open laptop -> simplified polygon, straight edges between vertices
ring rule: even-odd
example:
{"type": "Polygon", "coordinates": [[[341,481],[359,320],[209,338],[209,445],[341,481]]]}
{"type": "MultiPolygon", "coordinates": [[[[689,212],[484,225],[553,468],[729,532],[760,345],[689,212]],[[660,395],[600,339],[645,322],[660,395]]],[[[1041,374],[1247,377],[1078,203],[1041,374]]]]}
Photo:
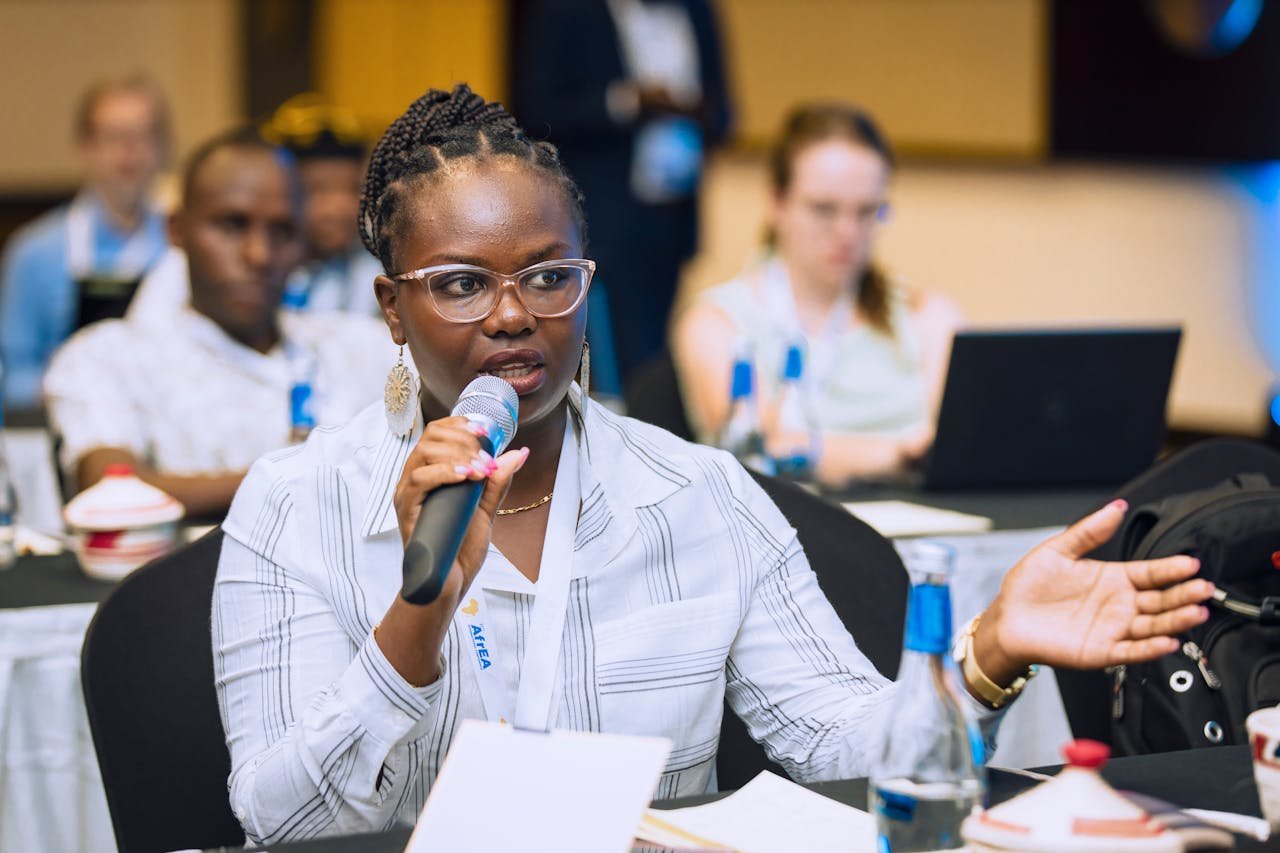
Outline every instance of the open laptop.
{"type": "Polygon", "coordinates": [[[1141,472],[1153,462],[1164,436],[1166,400],[1182,331],[1178,328],[1107,328],[1058,330],[970,331],[959,333],[954,341],[933,447],[922,466],[922,487],[928,490],[1119,484],[1141,472]]]}

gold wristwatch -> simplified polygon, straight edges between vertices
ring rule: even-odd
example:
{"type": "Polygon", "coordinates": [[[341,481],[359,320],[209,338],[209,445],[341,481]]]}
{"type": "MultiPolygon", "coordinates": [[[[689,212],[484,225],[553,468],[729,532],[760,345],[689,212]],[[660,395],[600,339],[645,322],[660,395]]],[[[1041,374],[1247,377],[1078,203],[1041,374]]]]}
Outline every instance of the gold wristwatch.
{"type": "Polygon", "coordinates": [[[973,640],[976,629],[981,617],[976,616],[967,623],[954,647],[953,656],[961,670],[964,680],[981,701],[994,710],[1001,708],[1022,692],[1030,678],[1034,677],[1038,669],[1035,665],[1029,666],[1025,672],[1017,676],[1011,684],[1003,688],[990,679],[977,663],[973,651],[973,640]]]}

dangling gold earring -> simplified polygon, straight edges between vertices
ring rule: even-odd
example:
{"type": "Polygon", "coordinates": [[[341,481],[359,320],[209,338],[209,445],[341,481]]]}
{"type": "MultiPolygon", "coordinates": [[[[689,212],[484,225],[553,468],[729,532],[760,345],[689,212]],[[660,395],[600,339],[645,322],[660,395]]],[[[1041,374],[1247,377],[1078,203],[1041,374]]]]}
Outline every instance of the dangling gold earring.
{"type": "Polygon", "coordinates": [[[590,382],[590,350],[588,342],[584,339],[582,349],[579,372],[579,382],[581,389],[581,412],[584,418],[586,413],[589,398],[590,382]]]}
{"type": "Polygon", "coordinates": [[[404,437],[412,431],[415,418],[413,406],[417,396],[416,378],[403,362],[404,345],[400,345],[397,363],[389,371],[384,389],[384,409],[388,428],[397,436],[404,437]]]}

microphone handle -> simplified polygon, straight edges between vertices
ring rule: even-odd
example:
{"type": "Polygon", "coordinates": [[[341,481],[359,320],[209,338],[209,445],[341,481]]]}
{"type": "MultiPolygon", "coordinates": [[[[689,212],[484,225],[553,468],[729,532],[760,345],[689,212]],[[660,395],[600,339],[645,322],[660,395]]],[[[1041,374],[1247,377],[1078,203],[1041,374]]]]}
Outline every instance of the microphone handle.
{"type": "MultiPolygon", "coordinates": [[[[487,480],[467,481],[441,486],[427,494],[405,550],[402,572],[403,582],[400,596],[410,603],[421,605],[429,604],[437,599],[460,548],[471,519],[474,514],[487,480]]],[[[484,451],[492,453],[492,444],[483,435],[479,441],[484,451]]]]}

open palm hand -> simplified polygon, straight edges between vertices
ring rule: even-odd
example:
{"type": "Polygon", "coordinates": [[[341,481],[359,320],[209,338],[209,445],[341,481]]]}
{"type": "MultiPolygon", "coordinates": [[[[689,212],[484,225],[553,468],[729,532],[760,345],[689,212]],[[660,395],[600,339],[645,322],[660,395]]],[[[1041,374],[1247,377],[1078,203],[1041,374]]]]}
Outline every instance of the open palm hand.
{"type": "Polygon", "coordinates": [[[987,614],[994,624],[996,646],[1007,664],[1014,669],[1033,663],[1072,668],[1096,668],[1151,659],[1178,649],[1176,635],[1206,620],[1208,610],[1200,604],[1213,594],[1213,584],[1194,577],[1200,565],[1193,557],[1179,556],[1154,560],[1114,563],[1087,559],[1083,556],[1112,537],[1123,520],[1126,504],[1117,500],[1037,547],[1011,570],[987,614]]]}

